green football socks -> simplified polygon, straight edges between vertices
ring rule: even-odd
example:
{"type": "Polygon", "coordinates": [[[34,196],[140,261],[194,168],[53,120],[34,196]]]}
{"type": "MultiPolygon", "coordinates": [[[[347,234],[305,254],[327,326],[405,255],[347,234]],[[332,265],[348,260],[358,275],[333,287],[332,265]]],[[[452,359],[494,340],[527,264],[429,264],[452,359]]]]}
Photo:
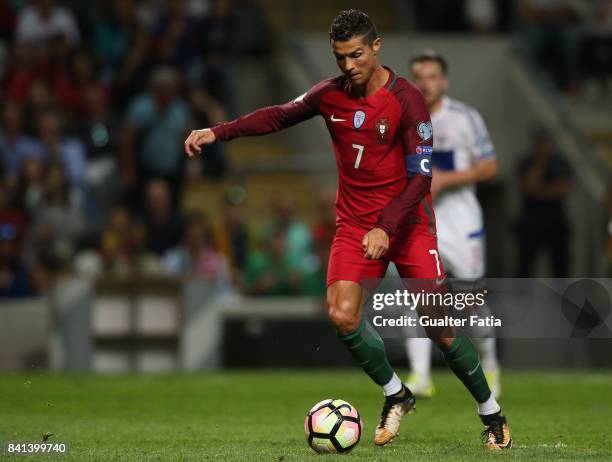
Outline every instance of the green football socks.
{"type": "Polygon", "coordinates": [[[491,392],[482,369],[478,352],[470,338],[461,331],[457,331],[456,337],[450,348],[446,349],[440,346],[440,348],[449,367],[454,373],[463,383],[478,403],[482,403],[488,400],[491,396],[491,392]]]}
{"type": "Polygon", "coordinates": [[[363,317],[359,326],[354,332],[343,335],[339,335],[340,339],[345,343],[354,359],[355,359],[370,378],[377,384],[381,386],[387,385],[395,374],[387,358],[384,343],[377,331],[363,317]]]}

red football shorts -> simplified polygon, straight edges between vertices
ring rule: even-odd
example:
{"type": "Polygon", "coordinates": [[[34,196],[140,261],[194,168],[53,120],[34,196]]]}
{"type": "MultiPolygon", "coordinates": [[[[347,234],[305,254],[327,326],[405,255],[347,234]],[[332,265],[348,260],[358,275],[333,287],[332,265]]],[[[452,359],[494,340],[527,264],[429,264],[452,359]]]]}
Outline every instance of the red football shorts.
{"type": "Polygon", "coordinates": [[[391,237],[388,251],[382,259],[370,260],[365,258],[362,244],[362,240],[366,232],[360,229],[343,226],[339,227],[333,241],[328,264],[327,279],[327,287],[339,280],[353,281],[363,285],[365,279],[383,279],[389,263],[393,261],[401,278],[440,279],[445,277],[444,267],[437,249],[437,236],[431,233],[428,226],[413,224],[407,229],[398,229],[397,233],[391,237]]]}

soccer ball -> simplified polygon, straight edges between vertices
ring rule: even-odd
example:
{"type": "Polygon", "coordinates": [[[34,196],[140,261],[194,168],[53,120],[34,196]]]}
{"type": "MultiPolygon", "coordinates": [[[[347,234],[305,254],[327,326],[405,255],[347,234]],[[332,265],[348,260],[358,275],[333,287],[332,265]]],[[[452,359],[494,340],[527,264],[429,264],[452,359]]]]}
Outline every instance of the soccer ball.
{"type": "Polygon", "coordinates": [[[360,439],[363,427],[362,420],[356,408],[344,400],[336,399],[327,399],[314,405],[305,418],[305,433],[308,443],[312,449],[318,453],[346,453],[356,446],[360,439]]]}

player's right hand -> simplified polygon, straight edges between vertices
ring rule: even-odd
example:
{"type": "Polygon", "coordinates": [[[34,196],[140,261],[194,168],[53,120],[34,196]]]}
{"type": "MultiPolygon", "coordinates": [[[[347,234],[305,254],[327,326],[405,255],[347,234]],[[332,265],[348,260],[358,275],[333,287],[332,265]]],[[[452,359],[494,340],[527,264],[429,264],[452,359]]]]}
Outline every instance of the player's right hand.
{"type": "Polygon", "coordinates": [[[389,248],[389,237],[385,231],[380,228],[373,228],[363,237],[362,244],[365,258],[369,260],[376,260],[382,258],[389,248]]]}
{"type": "Polygon", "coordinates": [[[184,144],[185,151],[189,157],[191,157],[197,154],[200,154],[202,150],[201,145],[212,144],[216,139],[214,132],[211,129],[207,128],[205,129],[195,130],[191,131],[184,144]]]}

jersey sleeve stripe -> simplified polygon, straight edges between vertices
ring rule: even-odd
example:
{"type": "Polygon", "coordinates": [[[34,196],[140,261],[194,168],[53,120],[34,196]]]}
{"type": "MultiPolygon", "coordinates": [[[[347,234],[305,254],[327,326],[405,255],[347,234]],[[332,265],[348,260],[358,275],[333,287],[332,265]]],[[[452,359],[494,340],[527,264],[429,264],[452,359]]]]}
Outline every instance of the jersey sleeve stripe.
{"type": "Polygon", "coordinates": [[[485,231],[484,227],[470,233],[467,235],[468,239],[472,239],[479,238],[485,235],[485,231]]]}

